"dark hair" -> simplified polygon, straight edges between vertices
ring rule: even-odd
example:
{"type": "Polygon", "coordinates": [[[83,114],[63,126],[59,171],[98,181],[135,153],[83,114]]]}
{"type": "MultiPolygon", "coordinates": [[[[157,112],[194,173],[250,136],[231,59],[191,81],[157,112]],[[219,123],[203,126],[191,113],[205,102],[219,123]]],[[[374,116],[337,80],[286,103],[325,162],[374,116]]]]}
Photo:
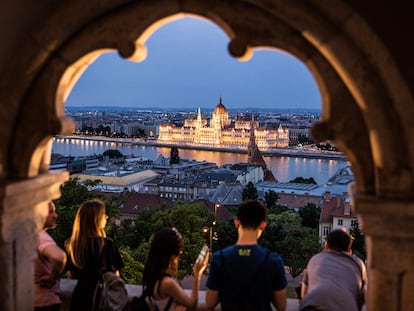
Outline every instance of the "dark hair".
{"type": "Polygon", "coordinates": [[[326,239],[327,246],[331,249],[339,251],[347,251],[351,248],[353,240],[353,237],[345,230],[341,229],[337,229],[332,231],[328,234],[328,235],[326,239]]]}
{"type": "Polygon", "coordinates": [[[180,233],[174,228],[166,228],[156,232],[152,241],[143,272],[143,287],[149,295],[153,296],[153,292],[156,282],[158,281],[164,276],[166,271],[170,267],[171,256],[179,256],[182,252],[184,245],[183,239],[180,233]]]}
{"type": "Polygon", "coordinates": [[[244,200],[239,206],[238,210],[237,217],[243,227],[246,228],[255,229],[259,227],[262,221],[266,221],[267,213],[266,207],[260,201],[254,200],[244,200]]]}

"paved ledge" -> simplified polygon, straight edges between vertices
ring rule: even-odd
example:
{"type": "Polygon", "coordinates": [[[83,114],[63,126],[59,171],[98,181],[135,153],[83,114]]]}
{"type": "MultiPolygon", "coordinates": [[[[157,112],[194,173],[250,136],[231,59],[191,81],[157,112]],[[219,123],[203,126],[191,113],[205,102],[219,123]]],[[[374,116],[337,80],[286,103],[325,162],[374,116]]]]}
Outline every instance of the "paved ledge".
{"type": "MultiPolygon", "coordinates": [[[[72,279],[61,279],[61,295],[63,303],[60,310],[63,311],[68,311],[71,297],[72,293],[77,281],[72,279]]],[[[138,285],[127,284],[126,287],[130,300],[133,296],[137,296],[141,295],[142,287],[138,285]]],[[[297,299],[288,299],[288,305],[286,311],[297,311],[299,305],[297,299]]],[[[205,291],[200,289],[199,296],[199,306],[196,310],[206,310],[204,306],[205,304],[205,291]]],[[[185,290],[190,296],[191,290],[185,290]]],[[[218,306],[215,310],[219,311],[222,309],[218,306]]]]}

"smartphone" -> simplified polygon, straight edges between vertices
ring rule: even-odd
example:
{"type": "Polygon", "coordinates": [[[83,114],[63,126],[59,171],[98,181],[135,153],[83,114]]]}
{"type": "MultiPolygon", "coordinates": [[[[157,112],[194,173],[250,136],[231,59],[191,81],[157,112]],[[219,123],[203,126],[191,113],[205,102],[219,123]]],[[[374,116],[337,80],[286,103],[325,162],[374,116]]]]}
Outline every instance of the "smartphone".
{"type": "Polygon", "coordinates": [[[209,250],[209,247],[206,245],[204,245],[201,250],[197,258],[197,262],[203,262],[209,250]]]}

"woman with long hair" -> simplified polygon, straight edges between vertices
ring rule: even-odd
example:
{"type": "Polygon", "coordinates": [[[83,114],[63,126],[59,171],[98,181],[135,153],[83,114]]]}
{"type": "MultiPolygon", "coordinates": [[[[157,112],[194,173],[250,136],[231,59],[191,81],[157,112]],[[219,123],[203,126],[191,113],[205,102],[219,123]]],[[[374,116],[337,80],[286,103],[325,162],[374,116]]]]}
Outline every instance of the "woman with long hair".
{"type": "Polygon", "coordinates": [[[175,228],[170,229],[162,229],[156,233],[151,244],[143,274],[143,291],[160,310],[195,310],[198,303],[198,295],[201,276],[206,267],[208,260],[208,254],[201,260],[196,260],[193,268],[194,278],[192,290],[189,297],[177,282],[176,279],[179,257],[183,251],[184,243],[182,236],[175,228]]]}
{"type": "Polygon", "coordinates": [[[93,297],[96,286],[101,277],[102,273],[106,271],[112,271],[119,275],[119,271],[123,266],[123,262],[117,247],[114,242],[106,237],[105,227],[108,217],[106,214],[104,202],[98,199],[92,199],[83,203],[78,210],[74,220],[71,237],[66,241],[65,246],[68,256],[68,262],[67,269],[71,272],[71,277],[78,280],[77,284],[73,292],[71,300],[70,309],[74,311],[92,310],[93,304],[93,297]]]}

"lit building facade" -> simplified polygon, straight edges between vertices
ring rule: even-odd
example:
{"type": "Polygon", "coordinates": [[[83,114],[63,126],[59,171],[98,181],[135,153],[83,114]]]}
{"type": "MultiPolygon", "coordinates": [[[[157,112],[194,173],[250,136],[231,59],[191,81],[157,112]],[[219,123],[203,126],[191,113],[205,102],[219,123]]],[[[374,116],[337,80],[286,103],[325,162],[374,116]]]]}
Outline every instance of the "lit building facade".
{"type": "Polygon", "coordinates": [[[221,97],[219,102],[213,111],[210,122],[202,118],[200,107],[198,109],[196,118],[186,119],[182,128],[171,124],[160,125],[158,141],[162,143],[180,144],[211,147],[218,148],[246,149],[249,143],[250,137],[250,133],[253,129],[257,147],[261,150],[268,150],[272,148],[284,148],[289,146],[289,130],[279,125],[278,129],[272,129],[260,128],[257,121],[236,120],[233,126],[229,117],[227,109],[223,104],[221,97]]]}

